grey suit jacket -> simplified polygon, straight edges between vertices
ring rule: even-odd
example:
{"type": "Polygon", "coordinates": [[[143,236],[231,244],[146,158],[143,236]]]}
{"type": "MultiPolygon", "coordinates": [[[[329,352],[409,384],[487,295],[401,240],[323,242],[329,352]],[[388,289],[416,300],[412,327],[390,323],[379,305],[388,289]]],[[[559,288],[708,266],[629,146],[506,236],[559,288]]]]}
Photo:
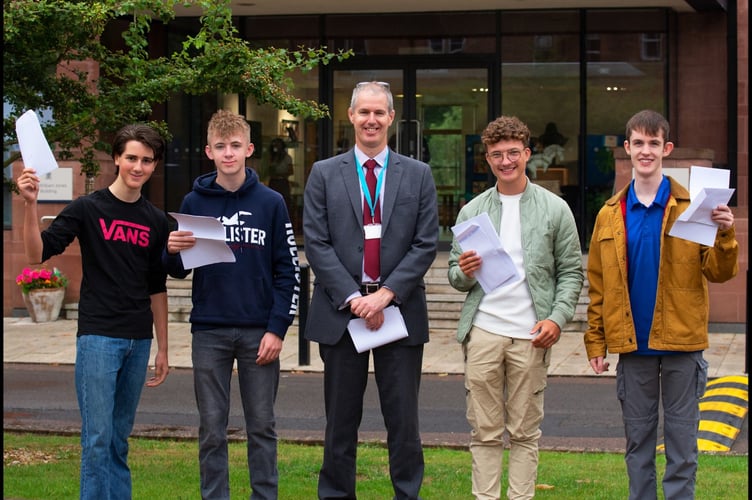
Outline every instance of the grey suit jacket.
{"type": "MultiPolygon", "coordinates": [[[[331,345],[336,344],[345,332],[351,316],[350,308],[339,309],[348,297],[360,288],[362,271],[364,239],[362,212],[363,202],[354,153],[352,149],[346,153],[314,163],[304,191],[303,231],[306,257],[315,276],[313,294],[304,336],[309,340],[331,345]]],[[[439,229],[436,191],[430,167],[426,164],[390,151],[385,180],[382,210],[382,228],[380,256],[382,285],[390,288],[405,320],[409,336],[400,342],[409,345],[418,345],[428,341],[428,320],[423,277],[436,257],[439,229]]]]}

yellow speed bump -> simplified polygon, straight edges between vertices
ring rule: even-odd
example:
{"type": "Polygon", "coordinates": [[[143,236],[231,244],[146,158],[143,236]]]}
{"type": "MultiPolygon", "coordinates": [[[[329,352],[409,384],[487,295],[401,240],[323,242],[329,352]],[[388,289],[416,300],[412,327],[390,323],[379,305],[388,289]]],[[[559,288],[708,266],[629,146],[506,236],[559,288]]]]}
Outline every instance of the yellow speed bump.
{"type": "MultiPolygon", "coordinates": [[[[698,451],[715,452],[725,452],[730,451],[740,431],[748,410],[748,377],[744,375],[722,377],[709,381],[706,386],[706,390],[699,403],[700,417],[698,432],[698,451]]],[[[657,447],[657,451],[665,451],[665,446],[662,439],[657,447]]]]}
{"type": "Polygon", "coordinates": [[[700,418],[698,437],[698,447],[700,451],[729,451],[740,431],[748,410],[748,376],[730,376],[718,378],[708,382],[705,393],[699,402],[700,418]]]}

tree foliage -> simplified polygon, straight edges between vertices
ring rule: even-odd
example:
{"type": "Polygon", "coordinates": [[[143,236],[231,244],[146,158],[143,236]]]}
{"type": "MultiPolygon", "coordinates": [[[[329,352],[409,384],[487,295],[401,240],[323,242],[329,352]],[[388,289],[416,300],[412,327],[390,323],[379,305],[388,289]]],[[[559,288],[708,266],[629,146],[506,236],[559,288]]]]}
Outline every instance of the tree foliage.
{"type": "MultiPolygon", "coordinates": [[[[103,139],[126,123],[149,120],[154,106],[165,102],[173,94],[239,93],[302,117],[319,118],[329,115],[325,105],[296,98],[292,93],[293,85],[290,75],[295,70],[308,71],[335,58],[342,59],[352,54],[346,52],[330,53],[325,47],[296,49],[254,48],[241,38],[233,22],[229,0],[110,0],[88,1],[42,0],[4,0],[3,94],[5,106],[12,110],[4,119],[4,152],[16,143],[15,120],[28,109],[51,113],[52,120],[42,124],[45,135],[59,159],[80,160],[82,174],[96,175],[100,172],[95,151],[109,152],[109,144],[103,139]],[[155,56],[150,53],[149,37],[157,23],[167,24],[175,18],[175,7],[200,7],[200,30],[173,53],[155,56]],[[108,47],[101,40],[115,24],[124,25],[122,49],[108,47]]],[[[6,157],[4,168],[19,158],[17,150],[6,157]]],[[[166,123],[151,122],[168,138],[166,123]]]]}

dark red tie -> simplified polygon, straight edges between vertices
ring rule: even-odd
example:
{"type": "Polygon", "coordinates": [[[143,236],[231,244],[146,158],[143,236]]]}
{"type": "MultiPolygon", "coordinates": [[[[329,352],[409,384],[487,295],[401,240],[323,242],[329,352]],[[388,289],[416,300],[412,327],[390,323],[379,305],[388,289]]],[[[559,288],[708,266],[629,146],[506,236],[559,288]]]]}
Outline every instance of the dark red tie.
{"type": "MultiPolygon", "coordinates": [[[[364,167],[366,170],[365,178],[370,193],[371,199],[375,204],[375,211],[373,217],[371,215],[371,210],[365,197],[363,204],[363,221],[364,225],[381,222],[380,211],[380,204],[376,198],[376,187],[377,181],[374,170],[377,165],[376,160],[370,159],[365,162],[364,167]]],[[[380,274],[380,239],[372,238],[374,239],[366,239],[364,243],[364,271],[373,281],[377,280],[380,274]]]]}

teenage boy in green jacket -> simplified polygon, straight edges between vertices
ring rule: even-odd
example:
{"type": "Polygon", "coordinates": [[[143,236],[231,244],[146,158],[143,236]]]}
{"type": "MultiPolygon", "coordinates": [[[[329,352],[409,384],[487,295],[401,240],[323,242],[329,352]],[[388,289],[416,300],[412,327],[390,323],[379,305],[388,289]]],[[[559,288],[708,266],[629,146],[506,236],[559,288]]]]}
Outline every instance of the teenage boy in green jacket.
{"type": "Polygon", "coordinates": [[[455,289],[468,293],[462,310],[457,336],[464,350],[467,417],[471,427],[472,481],[473,495],[478,499],[499,499],[504,430],[509,433],[510,446],[508,498],[533,498],[537,473],[540,426],[543,419],[544,395],[551,348],[560,338],[562,328],[573,317],[583,281],[582,258],[578,233],[572,212],[562,198],[531,182],[526,176],[526,164],[531,154],[529,147],[530,131],[518,118],[502,116],[489,124],[480,137],[486,148],[486,159],[497,180],[496,185],[471,200],[458,214],[457,224],[486,211],[500,237],[502,248],[510,255],[519,276],[486,294],[474,276],[484,263],[474,250],[462,251],[458,242],[454,239],[449,260],[449,281],[455,289]]]}

